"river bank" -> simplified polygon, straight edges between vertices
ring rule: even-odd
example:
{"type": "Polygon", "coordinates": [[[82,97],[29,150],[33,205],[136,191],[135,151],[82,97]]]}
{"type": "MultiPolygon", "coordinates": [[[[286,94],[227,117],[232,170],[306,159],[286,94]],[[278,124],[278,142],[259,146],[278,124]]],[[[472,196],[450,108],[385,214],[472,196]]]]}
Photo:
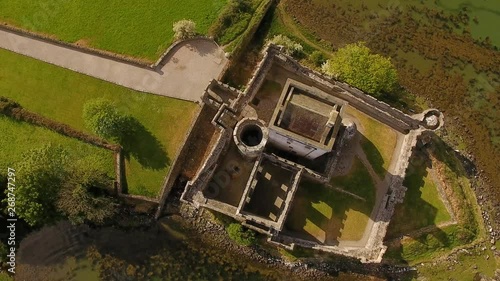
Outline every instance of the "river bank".
{"type": "Polygon", "coordinates": [[[131,213],[121,215],[115,225],[97,228],[86,225],[75,226],[65,221],[52,226],[47,226],[28,235],[22,242],[18,252],[19,261],[15,280],[38,280],[42,281],[67,280],[205,280],[221,279],[228,280],[382,280],[407,276],[409,268],[374,264],[361,265],[358,261],[341,257],[316,256],[299,261],[291,262],[279,256],[263,243],[249,247],[239,246],[229,239],[222,225],[215,222],[207,211],[200,211],[186,205],[169,204],[169,213],[157,221],[153,220],[152,216],[131,213]]]}

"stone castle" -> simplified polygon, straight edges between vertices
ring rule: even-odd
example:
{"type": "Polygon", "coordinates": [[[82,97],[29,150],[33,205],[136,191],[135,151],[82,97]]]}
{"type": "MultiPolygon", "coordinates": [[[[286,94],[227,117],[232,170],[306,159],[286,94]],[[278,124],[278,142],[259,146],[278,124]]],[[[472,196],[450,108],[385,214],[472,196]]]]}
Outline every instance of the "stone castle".
{"type": "MultiPolygon", "coordinates": [[[[194,129],[210,133],[206,139],[198,138],[192,141],[205,143],[193,149],[191,162],[195,164],[180,199],[198,208],[205,208],[228,215],[249,228],[266,235],[270,243],[289,249],[299,246],[358,258],[363,262],[380,262],[386,249],[383,240],[396,203],[402,202],[406,189],[402,184],[407,166],[418,137],[424,132],[438,129],[443,123],[443,116],[438,110],[428,110],[423,113],[410,116],[348,85],[324,76],[301,65],[295,60],[281,52],[280,47],[269,44],[250,81],[243,92],[215,80],[211,81],[203,97],[203,108],[194,129]],[[349,108],[362,113],[393,129],[398,135],[398,140],[394,153],[394,157],[383,181],[377,188],[377,200],[362,238],[356,241],[340,241],[336,239],[310,239],[287,228],[287,221],[295,201],[297,192],[305,182],[328,186],[332,176],[347,156],[347,150],[357,134],[357,121],[345,111],[349,108]]],[[[332,234],[325,233],[325,237],[336,237],[332,234]]]]}

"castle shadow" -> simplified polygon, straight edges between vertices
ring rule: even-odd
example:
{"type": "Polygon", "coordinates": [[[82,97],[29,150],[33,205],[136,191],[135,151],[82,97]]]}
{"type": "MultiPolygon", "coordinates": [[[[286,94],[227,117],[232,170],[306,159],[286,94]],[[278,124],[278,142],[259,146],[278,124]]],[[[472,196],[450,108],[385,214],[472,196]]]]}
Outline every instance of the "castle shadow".
{"type": "Polygon", "coordinates": [[[432,162],[424,146],[416,149],[409,164],[406,177],[402,183],[407,189],[403,203],[396,206],[393,216],[389,225],[385,239],[386,243],[390,241],[394,250],[390,251],[390,258],[406,264],[405,256],[416,256],[427,250],[436,249],[449,246],[452,241],[450,241],[448,234],[438,227],[438,223],[439,209],[424,199],[423,189],[431,183],[425,182],[428,175],[428,169],[432,168],[432,162]],[[421,247],[414,247],[410,249],[404,249],[401,243],[404,236],[412,238],[423,246],[421,247]]]}
{"type": "Polygon", "coordinates": [[[360,138],[359,143],[362,149],[371,165],[373,169],[382,180],[384,179],[384,175],[389,171],[384,167],[385,161],[382,155],[373,142],[372,142],[361,133],[357,132],[360,138]]]}
{"type": "MultiPolygon", "coordinates": [[[[301,184],[297,193],[295,202],[286,224],[286,231],[293,235],[303,239],[327,245],[334,246],[339,244],[339,238],[344,230],[346,221],[348,218],[348,212],[355,211],[363,214],[369,217],[373,206],[371,198],[366,201],[341,192],[320,184],[306,181],[301,184]]],[[[358,235],[349,230],[349,235],[358,235]]],[[[364,225],[360,225],[361,231],[364,231],[364,225]]],[[[352,221],[350,222],[356,224],[357,222],[352,221]]]]}

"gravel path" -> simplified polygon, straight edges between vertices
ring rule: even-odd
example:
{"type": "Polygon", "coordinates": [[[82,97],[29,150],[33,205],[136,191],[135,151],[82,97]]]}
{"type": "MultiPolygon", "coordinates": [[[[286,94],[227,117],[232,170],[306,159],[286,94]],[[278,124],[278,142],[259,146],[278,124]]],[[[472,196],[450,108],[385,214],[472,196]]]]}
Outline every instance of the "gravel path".
{"type": "Polygon", "coordinates": [[[209,81],[219,76],[227,62],[223,50],[212,41],[203,38],[195,39],[179,44],[167,55],[160,70],[155,71],[96,55],[83,52],[44,41],[26,37],[21,35],[6,31],[0,29],[0,47],[24,55],[94,77],[135,90],[191,101],[199,101],[209,81]]]}

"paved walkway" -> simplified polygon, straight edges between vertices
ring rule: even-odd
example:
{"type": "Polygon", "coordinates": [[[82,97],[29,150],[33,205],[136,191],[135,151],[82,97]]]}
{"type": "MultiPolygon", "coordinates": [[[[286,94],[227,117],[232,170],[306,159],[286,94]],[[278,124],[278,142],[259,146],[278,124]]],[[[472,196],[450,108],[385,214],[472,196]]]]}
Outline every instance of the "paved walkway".
{"type": "Polygon", "coordinates": [[[163,67],[157,72],[122,62],[83,52],[73,49],[12,33],[0,29],[0,47],[8,50],[75,71],[136,90],[191,101],[199,101],[210,80],[217,78],[228,61],[224,55],[224,51],[213,42],[206,39],[195,39],[179,44],[169,53],[163,62],[163,67]]]}

